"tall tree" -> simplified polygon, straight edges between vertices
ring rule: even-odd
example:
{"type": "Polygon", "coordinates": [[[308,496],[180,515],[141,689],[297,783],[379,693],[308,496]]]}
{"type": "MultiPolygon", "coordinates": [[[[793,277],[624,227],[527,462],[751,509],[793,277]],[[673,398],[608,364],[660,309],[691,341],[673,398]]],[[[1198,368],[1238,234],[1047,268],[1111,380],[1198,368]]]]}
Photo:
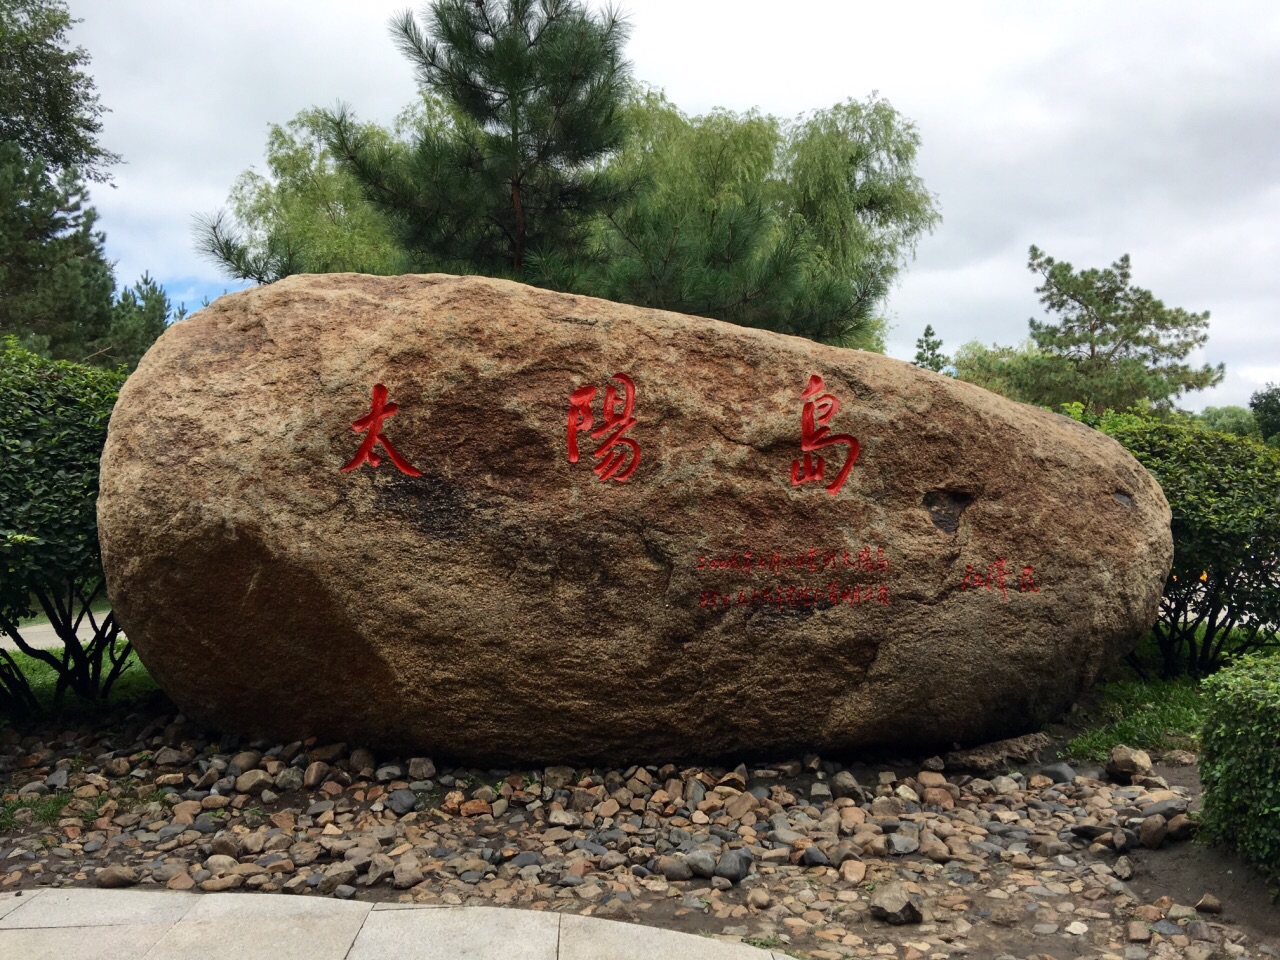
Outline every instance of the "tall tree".
{"type": "Polygon", "coordinates": [[[1271,442],[1273,437],[1280,436],[1280,386],[1269,382],[1262,390],[1255,391],[1250,398],[1249,405],[1253,413],[1263,441],[1271,442]]]}
{"type": "Polygon", "coordinates": [[[87,205],[84,184],[69,170],[52,180],[40,159],[25,160],[14,143],[0,143],[0,335],[13,334],[29,349],[62,359],[84,360],[110,327],[114,286],[111,266],[105,257],[102,234],[96,230],[96,212],[87,205]]]}
{"type": "Polygon", "coordinates": [[[1022,402],[1037,402],[1034,398],[1034,371],[1040,358],[1037,350],[1032,343],[1024,343],[1016,347],[995,345],[987,346],[975,340],[960,345],[953,358],[956,378],[1022,402]]]}
{"type": "Polygon", "coordinates": [[[1070,263],[1057,261],[1032,245],[1027,266],[1044,281],[1036,288],[1046,309],[1061,316],[1057,324],[1030,319],[1030,335],[1039,354],[1032,359],[1028,389],[1032,402],[1052,405],[1078,400],[1098,413],[1106,409],[1124,410],[1145,399],[1156,409],[1168,409],[1183,392],[1204,389],[1222,382],[1223,365],[1194,367],[1186,361],[1192,351],[1207,342],[1209,312],[1197,313],[1166,306],[1149,291],[1132,285],[1130,261],[1127,253],[1108,268],[1074,271],[1070,263]]]}
{"type": "Polygon", "coordinates": [[[1204,428],[1215,431],[1258,440],[1262,439],[1254,413],[1247,407],[1233,405],[1220,407],[1208,406],[1201,411],[1195,421],[1204,428]]]}
{"type": "Polygon", "coordinates": [[[40,159],[52,178],[74,168],[83,178],[101,183],[110,179],[106,169],[120,160],[119,156],[103,148],[98,142],[104,108],[100,103],[93,80],[84,70],[90,59],[84,47],[68,47],[68,28],[81,21],[71,19],[63,0],[0,0],[0,142],[15,145],[27,163],[40,159]]]}
{"type": "Polygon", "coordinates": [[[917,350],[914,361],[915,365],[937,372],[942,372],[951,362],[949,357],[941,352],[943,341],[936,336],[931,324],[927,324],[922,335],[916,342],[917,350]]]}
{"type": "Polygon", "coordinates": [[[179,320],[185,316],[185,307],[180,307],[175,315],[172,310],[170,301],[164,290],[147,272],[133,287],[121,291],[113,306],[110,323],[104,335],[93,345],[97,348],[89,358],[101,365],[117,366],[122,365],[132,372],[146,351],[164,331],[171,318],[179,320]]]}
{"type": "Polygon", "coordinates": [[[372,138],[346,107],[328,115],[328,146],[360,183],[367,198],[391,218],[403,246],[412,253],[461,270],[522,277],[529,254],[553,249],[570,256],[585,241],[590,217],[617,199],[621,188],[601,161],[621,146],[624,130],[621,115],[629,68],[621,56],[628,29],[614,10],[593,14],[581,0],[436,0],[424,14],[425,28],[409,11],[392,20],[391,29],[400,49],[414,65],[420,85],[446,100],[455,122],[419,137],[408,155],[372,138]]]}
{"type": "Polygon", "coordinates": [[[97,213],[88,203],[86,180],[108,182],[107,168],[120,159],[97,142],[103,112],[91,78],[84,70],[90,59],[82,47],[68,48],[67,31],[73,23],[62,0],[0,0],[0,335],[13,335],[30,350],[59,359],[89,360],[101,366],[133,365],[162,329],[168,314],[168,300],[149,275],[117,301],[112,266],[105,256],[103,235],[97,228],[97,213]]]}

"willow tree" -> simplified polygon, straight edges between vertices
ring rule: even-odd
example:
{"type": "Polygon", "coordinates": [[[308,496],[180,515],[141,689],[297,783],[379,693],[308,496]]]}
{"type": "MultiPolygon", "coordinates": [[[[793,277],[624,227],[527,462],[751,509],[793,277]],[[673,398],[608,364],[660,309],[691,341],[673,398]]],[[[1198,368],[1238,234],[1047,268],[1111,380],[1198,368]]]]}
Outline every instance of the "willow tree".
{"type": "MultiPolygon", "coordinates": [[[[267,142],[265,172],[247,169],[233,183],[227,207],[211,215],[196,215],[194,232],[197,251],[233,279],[269,283],[295,273],[354,272],[391,275],[404,272],[415,265],[395,236],[388,218],[365,200],[359,182],[334,158],[325,139],[329,127],[323,112],[311,107],[285,124],[271,124],[267,142]]],[[[401,113],[392,131],[369,123],[360,128],[359,135],[387,152],[403,151],[406,132],[444,123],[437,103],[422,103],[401,113]]]]}
{"type": "Polygon", "coordinates": [[[628,110],[630,137],[610,166],[620,177],[643,185],[598,222],[591,255],[545,257],[538,261],[536,280],[547,285],[652,307],[696,314],[849,346],[883,350],[881,309],[896,276],[911,256],[919,236],[939,222],[934,200],[912,168],[919,139],[914,127],[883,100],[851,101],[787,122],[760,113],[717,110],[703,116],[687,116],[657,92],[641,92],[628,110]]]}
{"type": "Polygon", "coordinates": [[[389,218],[402,246],[410,253],[445,268],[522,278],[529,254],[552,249],[571,257],[586,239],[589,220],[616,200],[623,188],[602,162],[623,142],[622,106],[630,69],[622,57],[627,27],[613,10],[595,13],[579,0],[436,0],[425,13],[423,25],[409,11],[391,20],[391,30],[400,49],[413,64],[423,91],[442,98],[454,122],[422,132],[408,150],[397,150],[369,135],[346,106],[327,115],[329,147],[360,185],[365,197],[389,218]]]}

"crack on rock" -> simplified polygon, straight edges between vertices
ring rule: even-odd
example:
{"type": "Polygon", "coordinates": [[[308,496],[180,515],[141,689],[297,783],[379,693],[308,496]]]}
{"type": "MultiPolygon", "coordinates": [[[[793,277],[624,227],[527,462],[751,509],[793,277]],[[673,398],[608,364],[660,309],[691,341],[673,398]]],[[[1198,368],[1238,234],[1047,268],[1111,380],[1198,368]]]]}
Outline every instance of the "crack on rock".
{"type": "Polygon", "coordinates": [[[762,453],[769,452],[769,447],[757,445],[747,441],[738,439],[731,436],[719,427],[713,423],[709,425],[715,432],[727,441],[733,444],[747,447],[762,453]]]}
{"type": "Polygon", "coordinates": [[[923,505],[929,511],[931,520],[938,529],[948,534],[956,534],[963,512],[974,502],[974,495],[964,491],[940,489],[927,492],[923,499],[923,505]]]}

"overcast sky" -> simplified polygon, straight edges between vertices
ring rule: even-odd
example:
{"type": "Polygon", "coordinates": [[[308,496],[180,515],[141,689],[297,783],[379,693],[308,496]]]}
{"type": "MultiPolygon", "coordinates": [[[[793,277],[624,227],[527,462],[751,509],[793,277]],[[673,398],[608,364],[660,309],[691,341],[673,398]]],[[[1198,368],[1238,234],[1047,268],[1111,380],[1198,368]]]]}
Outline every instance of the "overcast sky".
{"type": "MultiPolygon", "coordinates": [[[[687,113],[755,108],[784,117],[878,91],[921,131],[919,173],[940,202],[943,218],[890,298],[890,355],[909,360],[925,323],[933,324],[948,351],[970,339],[1009,344],[1026,338],[1028,317],[1041,316],[1026,255],[1031,243],[1076,266],[1104,266],[1128,252],[1136,282],[1172,306],[1211,311],[1210,339],[1201,359],[1227,364],[1222,387],[1183,399],[1188,407],[1246,403],[1253,389],[1280,378],[1280,68],[1280,5],[1264,2],[927,3],[864,3],[847,0],[631,0],[622,4],[634,30],[626,51],[638,79],[659,87],[687,113]]],[[[318,0],[71,0],[75,42],[86,46],[106,114],[102,142],[127,160],[115,172],[116,188],[96,188],[94,198],[121,283],[131,283],[146,269],[188,307],[237,287],[195,254],[191,240],[192,215],[220,208],[237,173],[262,161],[268,126],[313,105],[349,101],[362,118],[387,122],[416,95],[411,70],[389,40],[386,22],[405,2],[318,0]]]]}

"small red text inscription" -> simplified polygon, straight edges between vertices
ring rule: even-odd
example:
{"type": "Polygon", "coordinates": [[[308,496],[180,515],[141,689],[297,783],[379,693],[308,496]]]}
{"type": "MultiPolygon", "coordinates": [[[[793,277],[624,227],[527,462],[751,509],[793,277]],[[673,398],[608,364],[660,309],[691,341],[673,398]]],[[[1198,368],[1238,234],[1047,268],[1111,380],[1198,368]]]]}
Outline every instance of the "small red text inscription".
{"type": "Polygon", "coordinates": [[[700,607],[725,607],[738,606],[782,608],[786,607],[829,608],[845,605],[853,607],[868,605],[890,606],[889,586],[885,583],[865,584],[841,584],[832,582],[824,586],[798,585],[731,589],[727,591],[702,590],[700,607]]]}
{"type": "Polygon", "coordinates": [[[1006,558],[1001,557],[983,569],[968,564],[961,585],[963,591],[984,589],[991,592],[1000,592],[1002,599],[1007,601],[1009,590],[1025,593],[1040,593],[1033,565],[1025,565],[1017,572],[1007,564],[1006,558]]]}
{"type": "Polygon", "coordinates": [[[804,457],[791,463],[791,483],[796,486],[809,482],[822,482],[825,478],[826,460],[821,456],[812,456],[815,451],[839,445],[847,446],[846,459],[836,476],[825,488],[829,494],[835,495],[843,485],[859,456],[860,446],[858,439],[848,434],[832,434],[828,425],[839,409],[839,400],[832,394],[826,393],[823,379],[816,374],[811,376],[808,384],[801,396],[803,402],[801,447],[804,457]]]}
{"type": "Polygon", "coordinates": [[[375,451],[375,446],[380,445],[393,464],[402,472],[410,476],[418,477],[422,474],[400,455],[382,430],[384,421],[399,411],[396,403],[387,403],[388,391],[385,385],[378,383],[372,389],[371,411],[350,424],[354,432],[365,432],[366,436],[352,459],[340,468],[341,472],[350,472],[366,462],[374,469],[382,463],[381,458],[375,451]]]}
{"type": "Polygon", "coordinates": [[[584,385],[570,394],[567,427],[567,450],[569,463],[577,463],[580,457],[578,442],[580,433],[587,434],[591,440],[600,442],[590,455],[598,462],[591,468],[601,482],[612,480],[620,483],[629,480],[640,463],[641,453],[639,444],[625,434],[638,422],[633,414],[636,398],[636,388],[633,380],[622,372],[614,374],[605,389],[600,426],[593,428],[594,420],[591,405],[598,391],[595,385],[584,385]]]}
{"type": "Polygon", "coordinates": [[[887,572],[890,567],[883,546],[865,545],[854,553],[847,549],[831,550],[812,548],[798,554],[764,551],[757,552],[749,550],[720,557],[700,556],[695,567],[700,570],[738,570],[777,573],[783,570],[801,570],[811,572],[842,570],[854,570],[862,572],[887,572]]]}

